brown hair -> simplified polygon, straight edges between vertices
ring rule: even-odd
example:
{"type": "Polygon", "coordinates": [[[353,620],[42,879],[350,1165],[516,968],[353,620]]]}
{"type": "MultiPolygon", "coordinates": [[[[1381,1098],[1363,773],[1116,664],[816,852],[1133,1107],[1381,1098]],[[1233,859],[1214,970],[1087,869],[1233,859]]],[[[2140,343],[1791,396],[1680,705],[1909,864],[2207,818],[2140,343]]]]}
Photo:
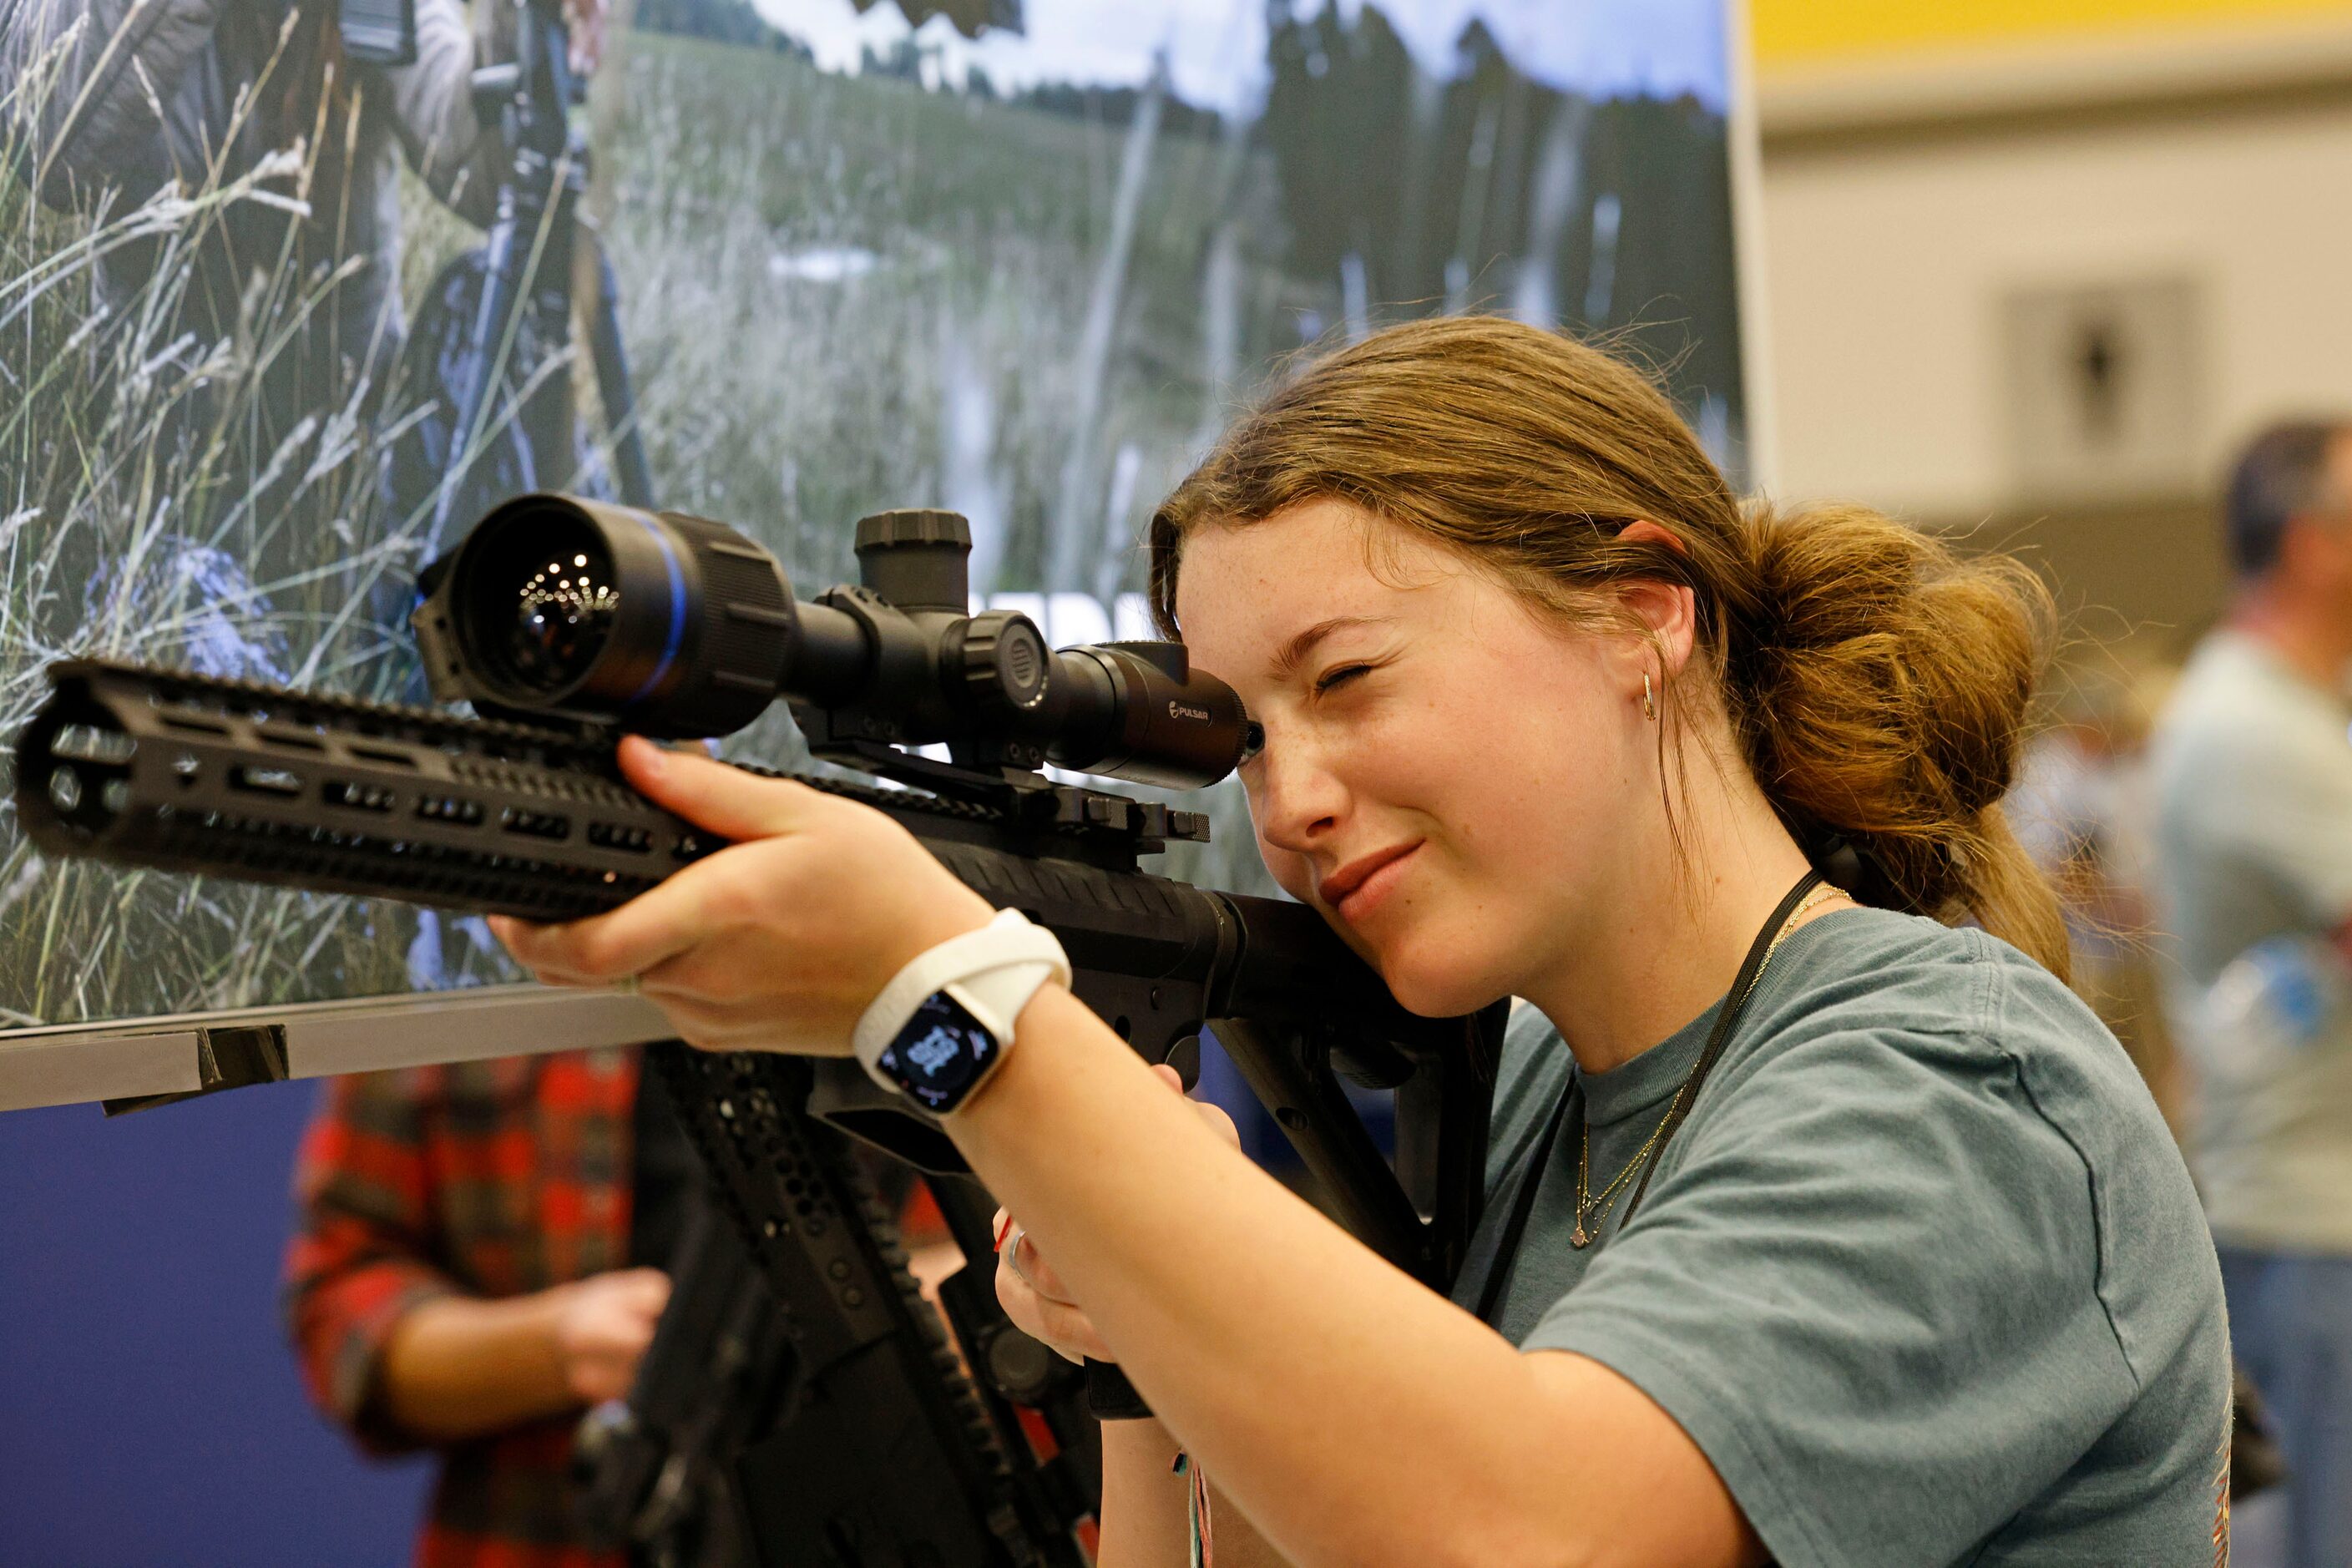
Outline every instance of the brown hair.
{"type": "Polygon", "coordinates": [[[1708,684],[1756,781],[1801,840],[1814,847],[1833,832],[1873,858],[1898,902],[1951,922],[1971,918],[2064,976],[2069,954],[2054,894],[2004,822],[1999,804],[2015,774],[2029,703],[2051,647],[2052,599],[2037,577],[2009,557],[1964,559],[1938,541],[1864,508],[1835,505],[1785,514],[1738,498],[1663,394],[1637,370],[1601,350],[1499,318],[1454,316],[1394,326],[1313,363],[1267,394],[1157,510],[1150,532],[1151,606],[1163,635],[1176,636],[1175,593],[1185,537],[1203,525],[1255,522],[1308,499],[1337,498],[1463,553],[1553,615],[1594,629],[1625,624],[1609,589],[1635,580],[1663,581],[1692,588],[1708,684]],[[1620,538],[1623,524],[1646,518],[1676,542],[1620,538]]]}

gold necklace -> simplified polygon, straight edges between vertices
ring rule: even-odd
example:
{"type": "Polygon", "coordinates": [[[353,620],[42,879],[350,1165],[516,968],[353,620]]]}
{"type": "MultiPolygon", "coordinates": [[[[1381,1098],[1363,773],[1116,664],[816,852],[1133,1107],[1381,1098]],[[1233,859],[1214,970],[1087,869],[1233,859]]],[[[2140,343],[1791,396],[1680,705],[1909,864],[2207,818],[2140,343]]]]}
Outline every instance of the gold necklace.
{"type": "MultiPolygon", "coordinates": [[[[1680,1110],[1696,1069],[1695,1065],[1649,1137],[1599,1194],[1588,1196],[1590,1145],[1590,1124],[1580,1117],[1580,1146],[1574,1224],[1570,1239],[1573,1247],[1581,1250],[1597,1238],[1597,1224],[1614,1197],[1654,1149],[1680,1110]]],[[[1773,955],[1805,911],[1843,895],[1843,890],[1825,883],[1803,899],[1781,923],[1757,970],[1755,983],[1759,984],[1773,955]]]]}

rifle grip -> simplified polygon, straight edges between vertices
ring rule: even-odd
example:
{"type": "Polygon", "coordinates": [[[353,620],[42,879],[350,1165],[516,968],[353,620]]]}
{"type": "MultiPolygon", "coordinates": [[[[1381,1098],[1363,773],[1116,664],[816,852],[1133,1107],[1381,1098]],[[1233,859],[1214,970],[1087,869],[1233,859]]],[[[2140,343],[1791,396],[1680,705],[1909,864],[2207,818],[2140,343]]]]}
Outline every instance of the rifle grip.
{"type": "Polygon", "coordinates": [[[1089,1359],[1085,1362],[1087,1408],[1097,1420],[1126,1420],[1151,1418],[1153,1413],[1118,1364],[1089,1359]]]}

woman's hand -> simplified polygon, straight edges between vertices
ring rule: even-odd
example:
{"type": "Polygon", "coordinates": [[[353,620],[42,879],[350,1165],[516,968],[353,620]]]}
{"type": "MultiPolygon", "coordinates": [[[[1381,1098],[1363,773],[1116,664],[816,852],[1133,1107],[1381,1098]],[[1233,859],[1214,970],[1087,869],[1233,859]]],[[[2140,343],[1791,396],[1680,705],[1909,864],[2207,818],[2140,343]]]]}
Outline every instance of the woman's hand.
{"type": "MultiPolygon", "coordinates": [[[[996,1293],[1013,1324],[1073,1363],[1087,1360],[1113,1363],[1118,1358],[1102,1340],[1084,1309],[1072,1300],[1066,1288],[1022,1226],[1005,1210],[998,1210],[995,1222],[999,1241],[996,1293]]],[[[1240,1141],[1236,1125],[1220,1107],[1197,1101],[1193,1107],[1205,1121],[1238,1148],[1240,1141]]],[[[1181,1097],[1183,1093],[1181,1078],[1173,1068],[1161,1064],[1151,1068],[1181,1097]]]]}
{"type": "Polygon", "coordinates": [[[787,781],[760,778],[695,753],[664,752],[642,738],[625,739],[619,757],[626,781],[657,805],[733,843],[606,914],[553,926],[493,917],[492,928],[519,961],[551,985],[604,986],[630,983],[664,1010],[679,1037],[703,1048],[845,1056],[856,1022],[881,988],[915,955],[990,921],[992,908],[954,877],[899,824],[868,806],[787,781]]]}

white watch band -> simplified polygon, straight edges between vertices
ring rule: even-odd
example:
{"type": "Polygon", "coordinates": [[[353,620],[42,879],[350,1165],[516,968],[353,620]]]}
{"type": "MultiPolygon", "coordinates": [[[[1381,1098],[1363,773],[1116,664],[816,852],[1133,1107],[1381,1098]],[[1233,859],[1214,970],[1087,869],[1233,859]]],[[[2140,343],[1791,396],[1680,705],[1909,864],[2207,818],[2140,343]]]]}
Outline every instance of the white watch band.
{"type": "Polygon", "coordinates": [[[879,1058],[927,998],[945,989],[997,1038],[1001,1054],[1011,1047],[1013,1024],[1032,995],[1049,979],[1067,985],[1072,973],[1064,951],[1053,934],[1013,910],[1004,910],[982,928],[938,944],[909,961],[877,995],[859,1018],[852,1036],[853,1054],[872,1078],[896,1093],[901,1087],[879,1068],[879,1058]]]}

